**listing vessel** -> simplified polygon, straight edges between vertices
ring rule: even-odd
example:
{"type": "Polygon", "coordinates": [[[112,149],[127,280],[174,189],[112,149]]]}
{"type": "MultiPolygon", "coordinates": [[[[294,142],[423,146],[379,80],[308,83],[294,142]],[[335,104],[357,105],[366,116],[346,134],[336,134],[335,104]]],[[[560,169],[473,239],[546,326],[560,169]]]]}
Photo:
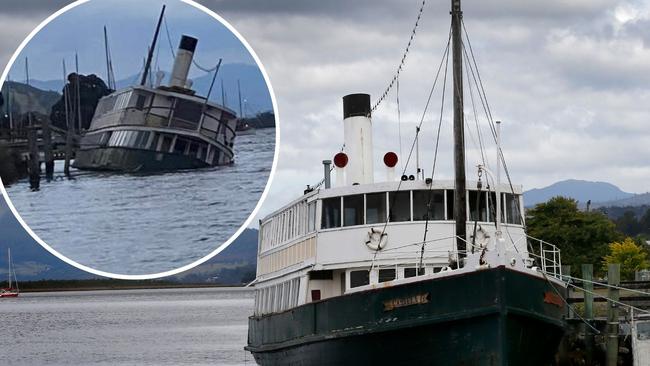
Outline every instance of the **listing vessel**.
{"type": "MultiPolygon", "coordinates": [[[[452,26],[446,53],[453,53],[454,135],[454,181],[425,178],[418,167],[416,174],[394,178],[398,155],[388,151],[384,157],[387,180],[374,182],[374,170],[370,95],[353,94],[343,97],[344,150],[334,156],[334,169],[325,159],[323,185],[305,190],[303,195],[260,221],[260,227],[254,313],[249,319],[248,349],[259,365],[415,365],[550,365],[565,329],[567,284],[562,280],[560,252],[554,245],[526,236],[523,212],[522,186],[500,182],[503,157],[500,147],[499,124],[495,123],[496,165],[491,171],[485,164],[478,165],[477,180],[466,180],[464,132],[461,13],[460,0],[452,0],[452,26]],[[334,183],[329,175],[333,169],[337,178],[334,183]]],[[[403,174],[412,159],[410,153],[403,174]]]]}
{"type": "Polygon", "coordinates": [[[13,298],[18,297],[19,293],[18,282],[16,276],[15,270],[13,267],[11,256],[11,252],[8,248],[8,284],[6,288],[0,289],[0,298],[13,298]]]}
{"type": "MultiPolygon", "coordinates": [[[[117,91],[100,99],[89,128],[82,139],[73,164],[77,169],[138,172],[189,169],[215,166],[233,163],[237,118],[234,111],[209,101],[210,91],[206,97],[196,95],[188,76],[198,40],[186,35],[182,36],[168,85],[160,85],[164,74],[159,72],[155,85],[147,85],[151,61],[164,13],[164,7],[140,84],[117,91]]],[[[217,66],[214,76],[219,71],[217,66]]]]}

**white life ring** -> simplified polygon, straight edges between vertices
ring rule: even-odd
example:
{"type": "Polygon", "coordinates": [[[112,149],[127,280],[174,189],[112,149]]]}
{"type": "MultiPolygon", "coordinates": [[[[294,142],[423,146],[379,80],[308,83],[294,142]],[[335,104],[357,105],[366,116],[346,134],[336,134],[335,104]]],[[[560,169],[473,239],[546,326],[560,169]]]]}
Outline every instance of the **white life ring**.
{"type": "Polygon", "coordinates": [[[383,230],[379,230],[374,228],[371,228],[366,237],[365,243],[368,248],[375,251],[383,249],[387,243],[387,233],[383,232],[383,230]]]}

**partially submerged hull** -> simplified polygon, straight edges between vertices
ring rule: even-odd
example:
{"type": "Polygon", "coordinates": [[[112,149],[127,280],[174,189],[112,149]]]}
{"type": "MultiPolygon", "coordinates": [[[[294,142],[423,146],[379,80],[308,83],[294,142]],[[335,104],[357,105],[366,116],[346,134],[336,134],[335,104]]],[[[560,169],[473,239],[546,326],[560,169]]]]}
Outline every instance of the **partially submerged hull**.
{"type": "Polygon", "coordinates": [[[167,153],[149,150],[114,147],[103,147],[77,151],[73,165],[75,168],[87,170],[128,172],[149,172],[192,169],[209,167],[210,165],[204,161],[181,154],[167,153]]]}
{"type": "Polygon", "coordinates": [[[415,364],[438,365],[550,365],[563,334],[565,309],[559,293],[564,297],[566,289],[543,278],[500,267],[350,294],[304,305],[282,313],[249,318],[249,349],[260,365],[349,365],[372,364],[411,365],[415,364]]]}

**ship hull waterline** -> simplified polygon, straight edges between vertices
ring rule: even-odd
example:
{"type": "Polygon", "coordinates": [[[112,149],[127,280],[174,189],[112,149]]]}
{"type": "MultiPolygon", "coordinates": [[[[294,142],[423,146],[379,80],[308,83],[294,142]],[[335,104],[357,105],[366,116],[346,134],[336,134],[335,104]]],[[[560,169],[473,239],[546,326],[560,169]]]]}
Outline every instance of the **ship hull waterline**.
{"type": "Polygon", "coordinates": [[[500,267],[351,294],[309,304],[278,314],[249,318],[249,349],[259,365],[358,365],[362,364],[387,365],[411,365],[415,363],[429,365],[488,365],[492,366],[519,365],[551,365],[564,331],[566,309],[559,295],[565,296],[567,289],[543,278],[500,267]]]}
{"type": "Polygon", "coordinates": [[[83,170],[108,171],[137,173],[146,172],[156,172],[204,168],[212,166],[204,161],[181,154],[165,153],[149,150],[118,147],[103,147],[101,148],[78,150],[72,167],[83,170]]]}

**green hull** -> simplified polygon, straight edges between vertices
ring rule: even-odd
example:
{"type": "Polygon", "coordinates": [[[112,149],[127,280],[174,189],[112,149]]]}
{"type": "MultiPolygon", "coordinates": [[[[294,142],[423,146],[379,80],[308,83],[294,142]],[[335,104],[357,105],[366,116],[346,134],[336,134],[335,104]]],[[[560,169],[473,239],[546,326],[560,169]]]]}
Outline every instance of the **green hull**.
{"type": "Polygon", "coordinates": [[[77,151],[73,166],[78,169],[87,170],[113,171],[128,172],[149,172],[179,170],[202,168],[211,166],[204,161],[181,154],[165,153],[149,150],[118,147],[103,147],[101,148],[86,149],[77,151]]]}
{"type": "Polygon", "coordinates": [[[565,296],[565,287],[554,287],[544,279],[499,267],[492,269],[350,294],[304,305],[285,312],[249,319],[249,349],[260,365],[358,365],[369,364],[412,365],[416,364],[433,365],[551,365],[565,327],[564,315],[566,310],[556,291],[565,296]]]}

